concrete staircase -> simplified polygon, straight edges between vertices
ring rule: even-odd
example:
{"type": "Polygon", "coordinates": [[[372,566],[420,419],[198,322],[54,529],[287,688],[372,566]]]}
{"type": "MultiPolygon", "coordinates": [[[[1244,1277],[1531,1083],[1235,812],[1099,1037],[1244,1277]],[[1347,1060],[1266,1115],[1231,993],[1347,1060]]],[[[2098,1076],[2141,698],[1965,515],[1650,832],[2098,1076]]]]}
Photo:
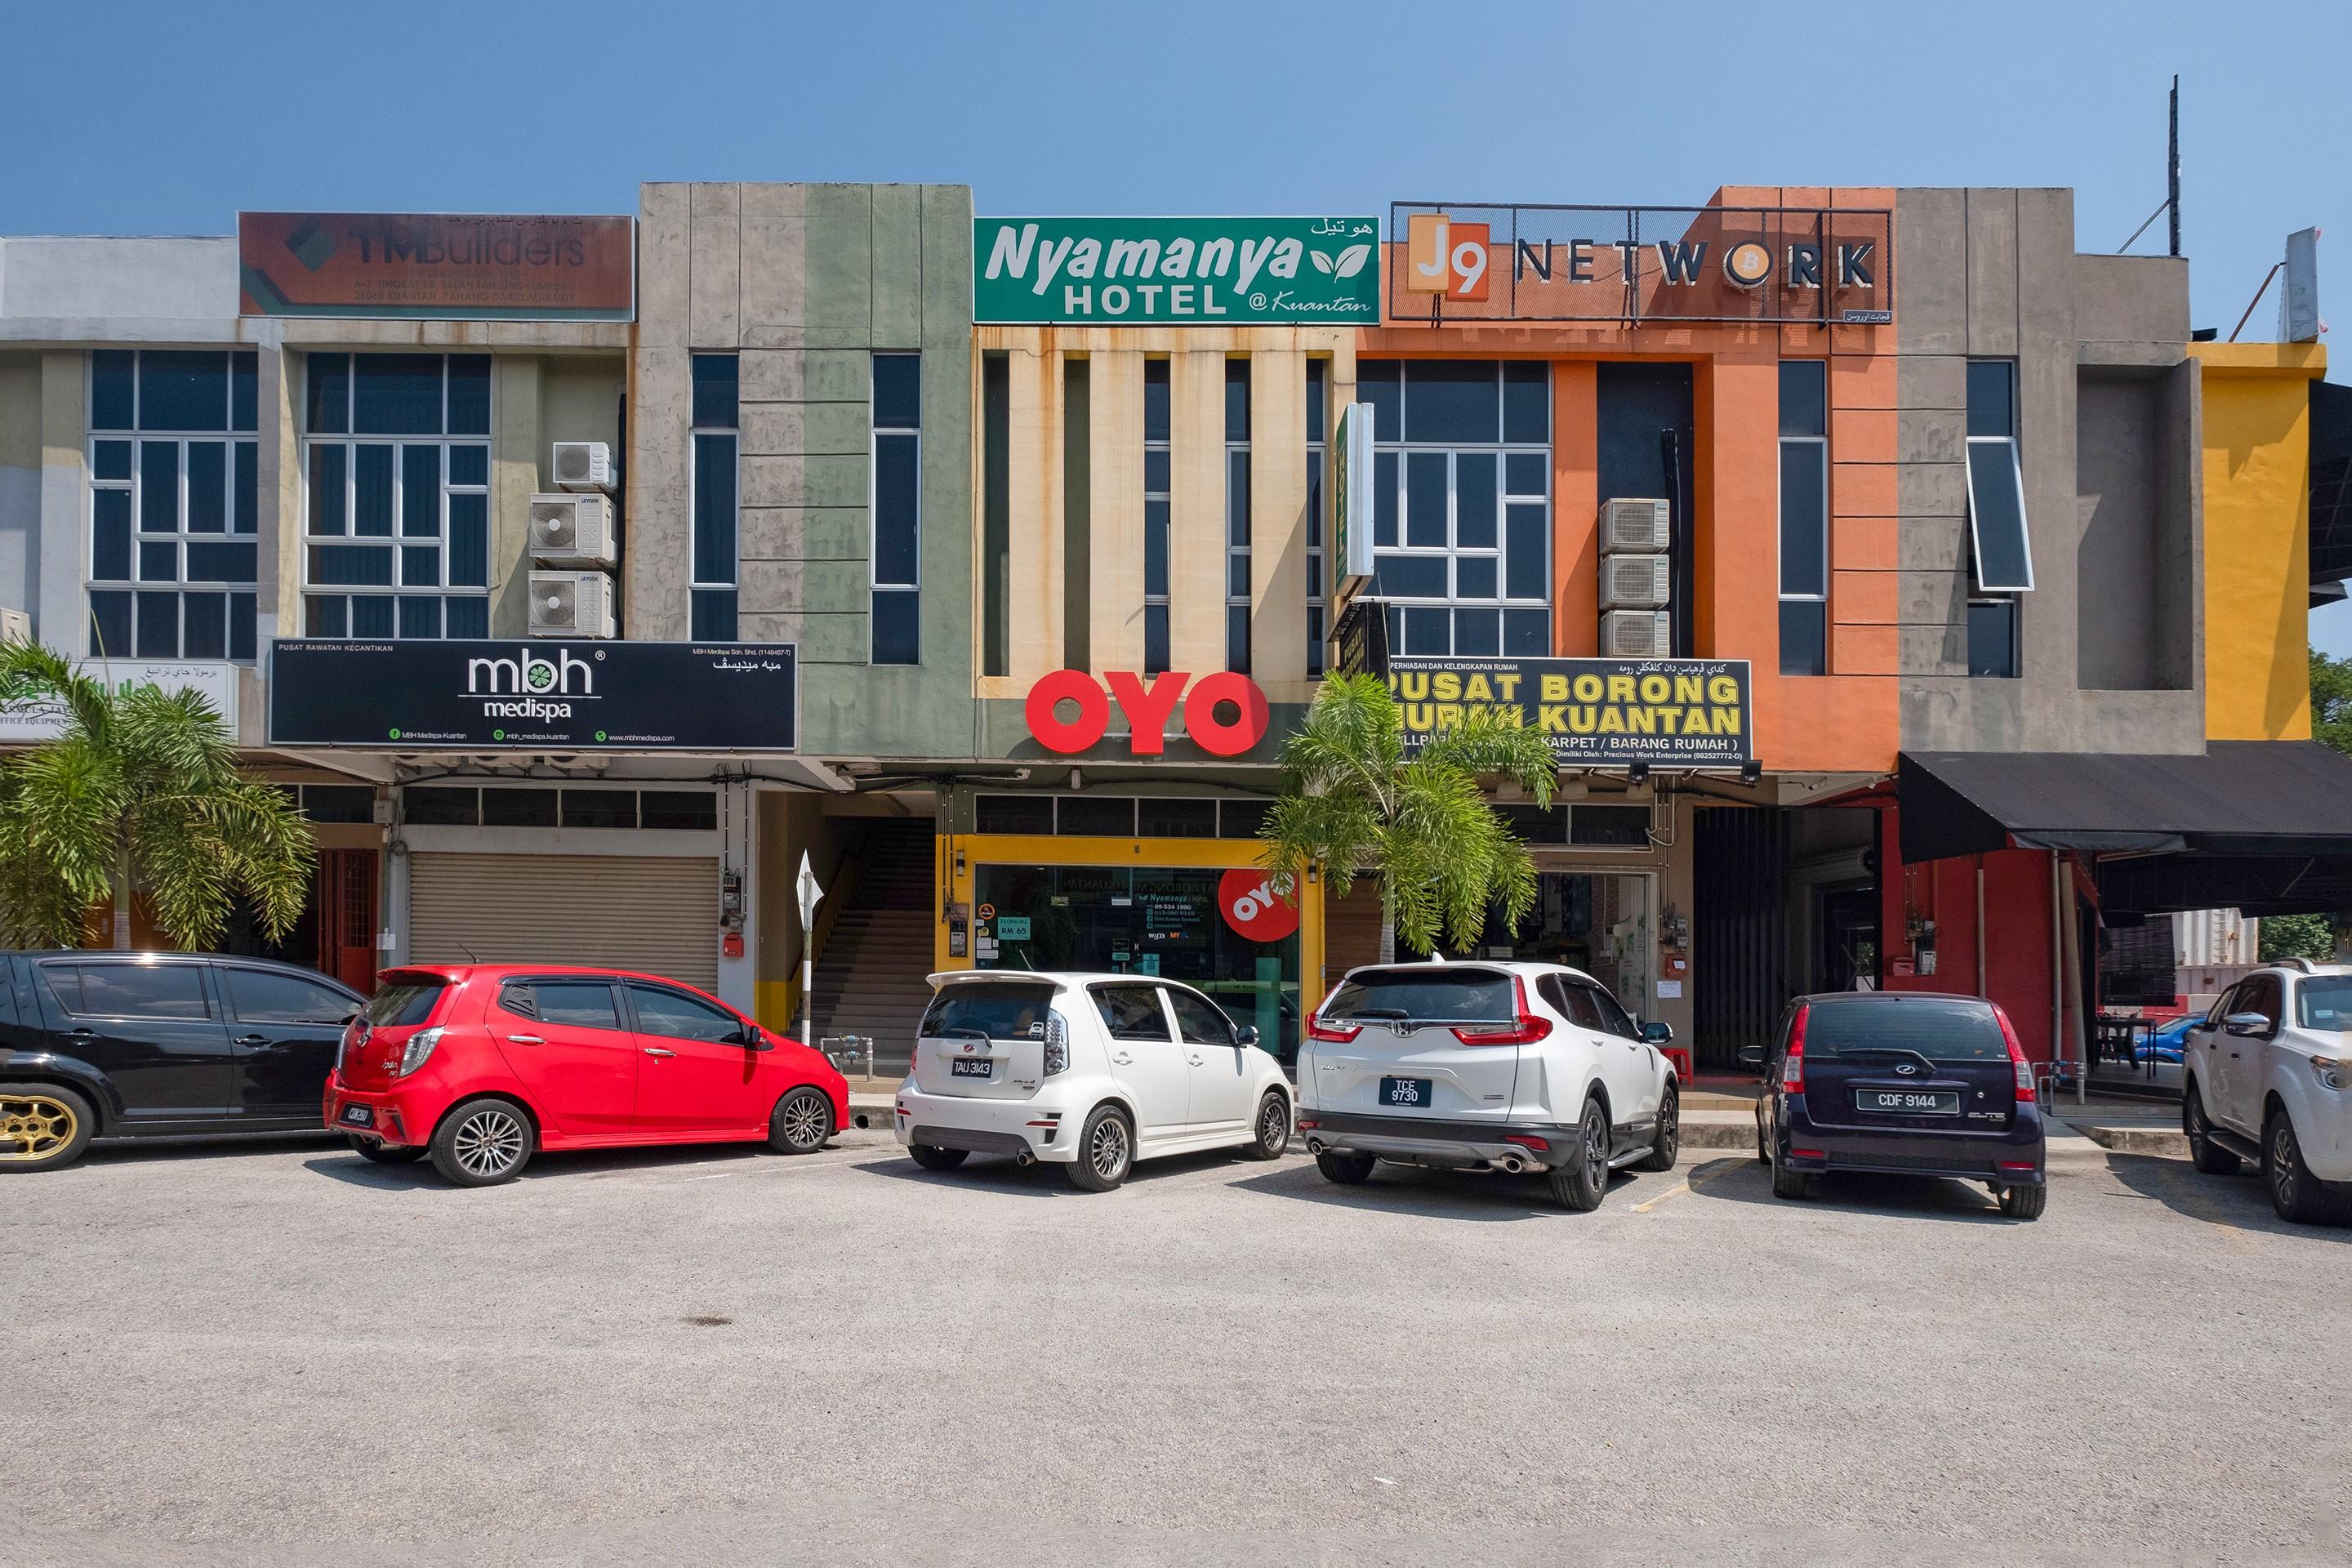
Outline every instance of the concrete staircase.
{"type": "Polygon", "coordinates": [[[860,865],[858,883],[835,921],[813,975],[813,1016],[818,1037],[849,1035],[875,1037],[877,1074],[901,1073],[909,1058],[915,1031],[931,994],[924,980],[933,967],[936,902],[933,825],[928,820],[912,822],[878,819],[856,856],[860,865]]]}

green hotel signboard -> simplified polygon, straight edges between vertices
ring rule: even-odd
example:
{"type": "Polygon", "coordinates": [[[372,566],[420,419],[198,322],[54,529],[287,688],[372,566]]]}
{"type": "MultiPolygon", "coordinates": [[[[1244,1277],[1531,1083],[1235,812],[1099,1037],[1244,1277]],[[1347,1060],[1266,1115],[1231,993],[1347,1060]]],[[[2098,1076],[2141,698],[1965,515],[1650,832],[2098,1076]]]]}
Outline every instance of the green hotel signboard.
{"type": "Polygon", "coordinates": [[[1255,218],[984,218],[974,220],[974,320],[980,323],[1154,325],[1378,323],[1381,310],[1379,226],[1371,216],[1255,218]]]}

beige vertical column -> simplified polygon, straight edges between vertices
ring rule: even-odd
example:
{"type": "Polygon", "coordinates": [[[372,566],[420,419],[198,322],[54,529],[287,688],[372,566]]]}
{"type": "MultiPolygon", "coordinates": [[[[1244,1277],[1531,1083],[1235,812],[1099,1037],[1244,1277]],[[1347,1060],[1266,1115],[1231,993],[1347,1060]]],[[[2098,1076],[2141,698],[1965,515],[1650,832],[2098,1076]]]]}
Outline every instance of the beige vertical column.
{"type": "MultiPolygon", "coordinates": [[[[46,351],[41,356],[39,423],[40,472],[38,585],[26,584],[37,616],[37,636],[54,649],[73,657],[98,652],[85,610],[84,573],[89,557],[87,481],[85,460],[88,353],[79,350],[46,351]]],[[[133,650],[109,648],[106,652],[121,657],[133,650]]]]}
{"type": "Polygon", "coordinates": [[[1037,342],[1013,348],[1008,356],[1009,426],[1007,473],[1009,496],[1008,624],[1008,674],[1022,689],[1060,667],[1063,655],[1062,375],[1060,353],[1037,342]]]}
{"type": "Polygon", "coordinates": [[[1252,359],[1251,404],[1251,662],[1254,678],[1272,697],[1303,700],[1306,697],[1306,546],[1307,535],[1305,425],[1306,355],[1295,349],[1255,353],[1252,359]]]}
{"type": "Polygon", "coordinates": [[[1091,355],[1089,375],[1089,654],[1096,672],[1141,670],[1144,654],[1143,355],[1140,352],[1096,350],[1091,355]]]}
{"type": "Polygon", "coordinates": [[[1225,550],[1223,384],[1225,356],[1222,351],[1186,351],[1171,355],[1171,668],[1197,675],[1224,669],[1225,550]]]}
{"type": "Polygon", "coordinates": [[[493,637],[523,637],[528,632],[529,506],[530,497],[543,489],[538,435],[540,424],[540,363],[535,355],[500,355],[493,360],[493,434],[489,531],[490,626],[493,637]]]}

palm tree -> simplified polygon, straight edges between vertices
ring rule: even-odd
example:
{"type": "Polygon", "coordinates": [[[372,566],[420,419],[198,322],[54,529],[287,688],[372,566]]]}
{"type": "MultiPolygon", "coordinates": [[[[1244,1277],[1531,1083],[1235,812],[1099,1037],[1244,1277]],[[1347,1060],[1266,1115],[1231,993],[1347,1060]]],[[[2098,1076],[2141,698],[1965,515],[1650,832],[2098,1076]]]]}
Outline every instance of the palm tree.
{"type": "Polygon", "coordinates": [[[1514,928],[1532,905],[1538,886],[1531,856],[1486,802],[1481,778],[1498,775],[1522,785],[1540,806],[1549,806],[1558,764],[1541,735],[1487,714],[1474,715],[1441,732],[1407,759],[1399,707],[1381,678],[1333,674],[1324,679],[1302,727],[1284,742],[1285,790],[1262,827],[1262,866],[1296,886],[1300,870],[1318,867],[1344,897],[1358,873],[1372,869],[1380,878],[1384,916],[1412,950],[1433,952],[1441,934],[1457,952],[1475,947],[1492,904],[1514,928]]]}
{"type": "Polygon", "coordinates": [[[132,889],[144,891],[156,924],[175,947],[201,950],[217,941],[238,895],[251,900],[266,935],[281,938],[302,913],[315,853],[310,832],[288,793],[239,770],[226,727],[201,694],[137,686],[118,692],[76,671],[65,658],[37,643],[0,643],[0,702],[47,697],[63,703],[65,732],[0,765],[0,928],[13,944],[34,947],[79,947],[93,910],[111,899],[113,948],[130,947],[132,889]]]}

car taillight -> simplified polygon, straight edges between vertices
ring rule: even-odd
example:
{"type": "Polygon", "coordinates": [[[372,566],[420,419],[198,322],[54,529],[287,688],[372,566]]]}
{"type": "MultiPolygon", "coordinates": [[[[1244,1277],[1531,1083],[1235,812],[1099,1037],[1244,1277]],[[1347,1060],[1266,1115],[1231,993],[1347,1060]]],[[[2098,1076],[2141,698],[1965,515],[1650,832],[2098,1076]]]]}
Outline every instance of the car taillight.
{"type": "Polygon", "coordinates": [[[1522,1045],[1538,1042],[1547,1037],[1553,1028],[1549,1020],[1529,1011],[1523,980],[1516,974],[1513,978],[1516,1004],[1516,1017],[1511,1025],[1489,1028],[1465,1028],[1456,1026],[1451,1031],[1461,1044],[1467,1046],[1522,1045]]]}
{"type": "Polygon", "coordinates": [[[1362,1026],[1348,1024],[1327,1024],[1318,1017],[1309,1021],[1307,1036],[1314,1040],[1334,1043],[1349,1043],[1360,1034],[1362,1026]]]}
{"type": "Polygon", "coordinates": [[[1547,1140],[1539,1136],[1529,1134],[1505,1134],[1504,1142],[1525,1147],[1532,1151],[1541,1152],[1549,1152],[1550,1145],[1547,1140]]]}
{"type": "Polygon", "coordinates": [[[1049,1076],[1065,1071],[1068,1066],[1067,1027],[1064,1019],[1057,1012],[1049,1011],[1046,1021],[1043,1059],[1043,1073],[1049,1076]]]}
{"type": "Polygon", "coordinates": [[[1993,1007],[2013,1066],[2015,1099],[2018,1103],[2033,1103],[2036,1098],[2032,1065],[2025,1055],[2014,1028],[2005,1011],[1996,1004],[1993,1007]]]}
{"type": "Polygon", "coordinates": [[[1781,1087],[1785,1093],[1802,1093],[1804,1089],[1802,1055],[1810,1006],[1799,1008],[1792,1025],[1790,1044],[1784,1061],[1781,1087]]]}
{"type": "Polygon", "coordinates": [[[405,1077],[419,1069],[429,1059],[444,1033],[440,1026],[417,1030],[406,1040],[395,1076],[405,1077]]]}

